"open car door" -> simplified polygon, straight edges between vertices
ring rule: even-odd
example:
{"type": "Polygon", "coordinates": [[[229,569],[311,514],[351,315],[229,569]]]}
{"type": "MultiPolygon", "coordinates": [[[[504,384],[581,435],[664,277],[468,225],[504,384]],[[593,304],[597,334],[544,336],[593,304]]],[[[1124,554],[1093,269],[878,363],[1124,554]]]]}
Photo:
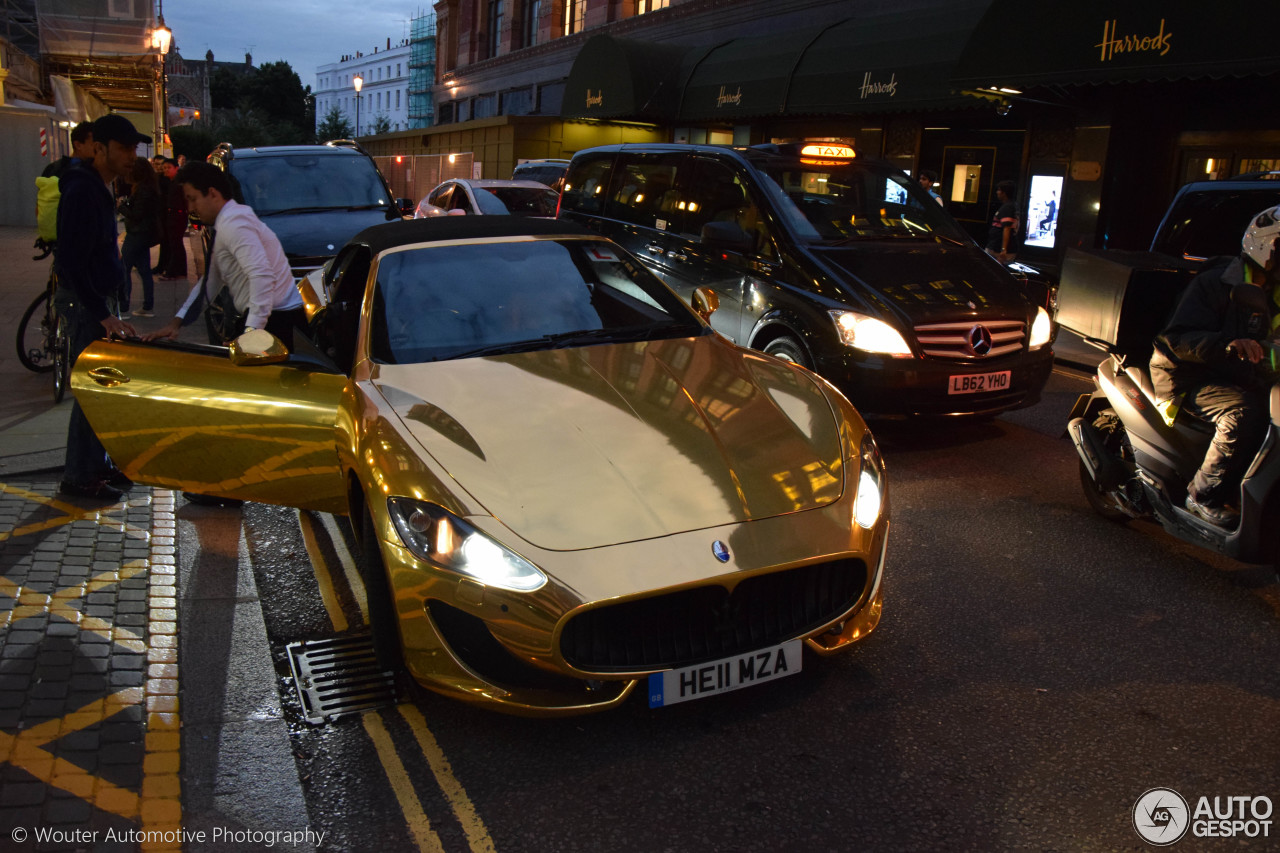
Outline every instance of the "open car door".
{"type": "Polygon", "coordinates": [[[72,389],[82,409],[116,465],[137,482],[204,494],[345,514],[347,507],[335,444],[335,422],[347,377],[308,358],[292,356],[283,363],[233,366],[228,348],[184,343],[149,343],[104,340],[93,343],[77,360],[72,375],[72,389]]]}

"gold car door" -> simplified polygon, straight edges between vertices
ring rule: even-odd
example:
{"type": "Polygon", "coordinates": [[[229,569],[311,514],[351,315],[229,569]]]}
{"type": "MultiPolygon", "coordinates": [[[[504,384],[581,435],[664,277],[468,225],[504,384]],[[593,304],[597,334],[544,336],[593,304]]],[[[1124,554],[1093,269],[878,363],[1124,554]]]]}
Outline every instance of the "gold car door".
{"type": "Polygon", "coordinates": [[[283,363],[233,366],[226,348],[188,344],[97,341],[84,351],[74,366],[70,385],[86,416],[117,466],[137,482],[198,493],[340,513],[348,511],[334,441],[336,416],[347,377],[294,357],[283,363]]]}

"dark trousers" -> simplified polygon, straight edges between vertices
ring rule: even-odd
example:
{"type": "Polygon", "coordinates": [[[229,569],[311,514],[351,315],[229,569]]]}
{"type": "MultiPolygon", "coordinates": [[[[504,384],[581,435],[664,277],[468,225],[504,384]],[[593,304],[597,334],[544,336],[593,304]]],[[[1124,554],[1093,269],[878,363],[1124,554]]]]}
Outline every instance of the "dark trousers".
{"type": "MultiPolygon", "coordinates": [[[[112,466],[104,448],[81,410],[79,402],[75,401],[72,407],[68,428],[63,480],[74,485],[88,485],[107,478],[112,466]]],[[[68,319],[70,339],[70,356],[73,364],[80,354],[94,341],[104,337],[105,331],[101,323],[95,320],[80,306],[72,303],[67,295],[63,294],[59,299],[59,309],[68,319]]]]}
{"type": "Polygon", "coordinates": [[[1268,395],[1230,385],[1208,384],[1189,392],[1182,405],[1183,410],[1215,425],[1216,432],[1202,465],[1189,486],[1190,494],[1201,504],[1216,506],[1238,502],[1241,479],[1262,444],[1270,421],[1268,395]]]}
{"type": "Polygon", "coordinates": [[[279,339],[291,352],[294,347],[294,330],[299,330],[305,333],[307,328],[306,314],[304,306],[288,310],[273,310],[269,316],[264,329],[279,339]]]}
{"type": "Polygon", "coordinates": [[[154,282],[150,259],[150,239],[148,235],[127,234],[120,252],[125,268],[125,278],[121,286],[119,302],[122,314],[130,309],[132,284],[131,269],[137,269],[140,277],[143,291],[143,308],[150,311],[154,306],[154,282]]]}

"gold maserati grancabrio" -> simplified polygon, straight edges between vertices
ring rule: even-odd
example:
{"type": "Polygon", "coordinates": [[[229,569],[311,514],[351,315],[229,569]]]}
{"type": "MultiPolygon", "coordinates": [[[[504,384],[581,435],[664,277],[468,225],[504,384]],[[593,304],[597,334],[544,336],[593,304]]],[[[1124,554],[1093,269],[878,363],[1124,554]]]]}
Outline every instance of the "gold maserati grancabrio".
{"type": "Polygon", "coordinates": [[[349,515],[355,532],[378,655],[432,690],[497,710],[544,717],[617,707],[638,687],[655,708],[796,674],[805,654],[833,652],[865,637],[878,624],[889,514],[884,466],[871,433],[851,403],[814,372],[729,343],[706,323],[716,298],[710,289],[695,291],[693,310],[617,245],[567,222],[506,217],[452,217],[390,223],[367,229],[345,246],[313,288],[302,282],[312,311],[311,334],[288,354],[266,333],[251,333],[231,348],[182,344],[95,342],[76,363],[71,387],[116,463],[137,482],[349,515]]]}

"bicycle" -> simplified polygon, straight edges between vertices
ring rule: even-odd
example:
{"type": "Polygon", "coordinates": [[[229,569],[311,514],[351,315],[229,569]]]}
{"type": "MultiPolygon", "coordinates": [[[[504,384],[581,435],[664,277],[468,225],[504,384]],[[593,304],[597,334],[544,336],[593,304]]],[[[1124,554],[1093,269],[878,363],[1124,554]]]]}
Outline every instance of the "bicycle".
{"type": "MultiPolygon", "coordinates": [[[[37,296],[23,315],[18,327],[16,345],[19,361],[29,370],[39,373],[53,372],[53,395],[55,404],[61,402],[68,386],[70,367],[70,340],[67,320],[59,312],[55,295],[57,288],[56,273],[52,268],[45,290],[37,296]]],[[[54,244],[38,238],[34,247],[43,253],[32,258],[41,261],[54,251],[54,244]]]]}

